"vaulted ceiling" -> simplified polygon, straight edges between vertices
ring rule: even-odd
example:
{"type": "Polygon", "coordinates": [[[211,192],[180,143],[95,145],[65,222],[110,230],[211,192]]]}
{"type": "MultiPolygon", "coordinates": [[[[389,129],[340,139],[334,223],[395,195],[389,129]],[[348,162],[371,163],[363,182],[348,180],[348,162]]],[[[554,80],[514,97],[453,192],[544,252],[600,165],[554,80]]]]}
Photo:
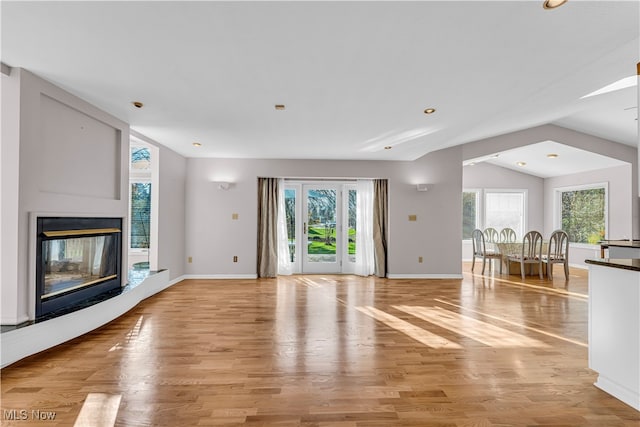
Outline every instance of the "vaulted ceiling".
{"type": "Polygon", "coordinates": [[[638,1],[570,1],[555,10],[544,10],[541,1],[485,1],[339,2],[320,1],[258,2],[179,1],[149,2],[1,2],[2,62],[13,67],[22,67],[62,87],[131,124],[132,128],[188,157],[350,159],[411,160],[438,149],[548,123],[553,123],[629,145],[637,145],[637,89],[633,87],[608,94],[581,99],[584,95],[634,73],[640,58],[638,1]],[[132,105],[132,101],[145,103],[141,110],[132,105]],[[436,108],[434,114],[424,114],[426,108],[436,108]]]}

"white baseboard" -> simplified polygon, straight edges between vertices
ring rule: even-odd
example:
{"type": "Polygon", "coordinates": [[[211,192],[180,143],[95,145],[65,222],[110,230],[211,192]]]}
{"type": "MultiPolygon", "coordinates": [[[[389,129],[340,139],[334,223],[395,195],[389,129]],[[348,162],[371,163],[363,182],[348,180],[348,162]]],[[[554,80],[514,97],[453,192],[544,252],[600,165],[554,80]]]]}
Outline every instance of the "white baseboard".
{"type": "Polygon", "coordinates": [[[211,275],[193,274],[189,274],[184,276],[183,274],[182,279],[186,280],[187,279],[220,279],[224,280],[229,279],[258,279],[257,274],[215,274],[211,275]]]}
{"type": "Polygon", "coordinates": [[[388,274],[386,278],[393,279],[461,279],[463,278],[462,274],[388,274]]]}
{"type": "Polygon", "coordinates": [[[169,281],[169,270],[163,270],[148,277],[141,283],[135,287],[107,300],[86,308],[65,315],[5,332],[0,335],[0,367],[5,367],[19,360],[47,349],[77,337],[93,330],[117,318],[133,308],[143,300],[181,281],[182,277],[169,281]]]}
{"type": "Polygon", "coordinates": [[[599,375],[597,380],[594,384],[595,386],[618,399],[637,410],[640,411],[640,396],[637,391],[632,390],[608,378],[599,375]]]}

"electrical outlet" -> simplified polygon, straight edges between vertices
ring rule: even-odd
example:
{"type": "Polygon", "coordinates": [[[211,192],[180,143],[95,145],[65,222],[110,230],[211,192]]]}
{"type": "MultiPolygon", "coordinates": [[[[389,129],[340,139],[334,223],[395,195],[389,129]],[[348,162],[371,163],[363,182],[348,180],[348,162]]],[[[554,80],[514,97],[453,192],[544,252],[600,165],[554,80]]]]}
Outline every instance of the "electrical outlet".
{"type": "Polygon", "coordinates": [[[238,262],[238,256],[234,256],[233,258],[233,262],[236,263],[238,262]]]}
{"type": "Polygon", "coordinates": [[[421,255],[419,258],[418,256],[418,261],[419,263],[423,263],[423,258],[421,255]]]}
{"type": "Polygon", "coordinates": [[[192,263],[192,258],[190,255],[188,258],[188,263],[192,263]]]}

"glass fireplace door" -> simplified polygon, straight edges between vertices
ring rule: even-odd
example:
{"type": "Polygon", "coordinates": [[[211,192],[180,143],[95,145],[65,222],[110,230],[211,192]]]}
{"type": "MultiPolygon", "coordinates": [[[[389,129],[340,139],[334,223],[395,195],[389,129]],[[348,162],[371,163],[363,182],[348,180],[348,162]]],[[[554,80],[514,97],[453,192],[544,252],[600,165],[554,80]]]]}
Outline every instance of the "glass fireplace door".
{"type": "Polygon", "coordinates": [[[117,239],[112,235],[100,235],[75,238],[68,238],[47,240],[43,242],[44,277],[43,290],[41,299],[45,300],[70,291],[112,279],[117,276],[117,263],[114,246],[117,239]]]}

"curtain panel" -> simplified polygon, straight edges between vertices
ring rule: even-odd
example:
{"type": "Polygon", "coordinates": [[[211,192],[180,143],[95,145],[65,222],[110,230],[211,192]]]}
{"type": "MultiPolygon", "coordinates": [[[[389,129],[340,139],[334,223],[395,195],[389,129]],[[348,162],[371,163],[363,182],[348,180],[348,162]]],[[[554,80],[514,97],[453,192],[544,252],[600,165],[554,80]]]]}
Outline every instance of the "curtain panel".
{"type": "Polygon", "coordinates": [[[277,276],[278,268],[278,225],[277,221],[278,217],[278,178],[258,178],[258,216],[257,267],[258,277],[265,277],[272,278],[277,276]]]}
{"type": "Polygon", "coordinates": [[[289,275],[293,274],[293,265],[290,255],[288,234],[286,217],[285,184],[285,180],[281,178],[278,181],[278,207],[277,230],[277,251],[278,261],[277,259],[278,268],[277,275],[289,275]]]}
{"type": "Polygon", "coordinates": [[[375,263],[373,229],[374,229],[373,220],[374,201],[373,180],[358,180],[356,186],[357,193],[356,212],[356,241],[355,274],[362,276],[368,276],[375,273],[375,263]]]}
{"type": "Polygon", "coordinates": [[[373,219],[373,236],[374,244],[375,266],[374,274],[378,277],[386,277],[387,273],[387,257],[388,201],[388,181],[385,179],[376,179],[373,181],[374,193],[373,219]]]}

